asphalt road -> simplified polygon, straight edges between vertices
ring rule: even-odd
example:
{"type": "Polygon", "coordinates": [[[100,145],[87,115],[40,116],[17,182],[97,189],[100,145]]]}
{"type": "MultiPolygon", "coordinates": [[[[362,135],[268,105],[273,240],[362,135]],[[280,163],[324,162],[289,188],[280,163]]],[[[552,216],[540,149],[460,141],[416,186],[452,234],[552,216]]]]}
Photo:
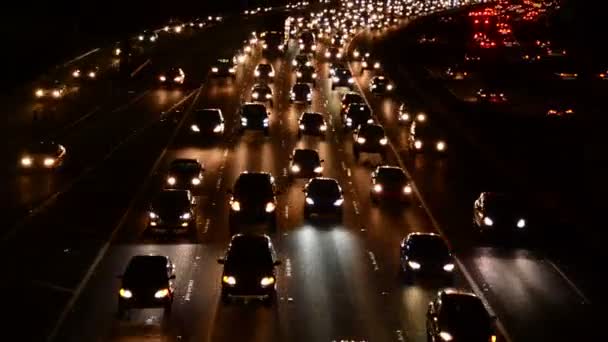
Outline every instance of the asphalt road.
{"type": "MultiPolygon", "coordinates": [[[[263,26],[264,18],[249,19],[237,26],[227,22],[189,39],[180,39],[168,54],[157,57],[155,65],[181,64],[194,81],[184,90],[157,90],[143,79],[135,83],[134,91],[116,111],[93,116],[68,134],[72,140],[65,139],[73,156],[63,178],[75,184],[3,240],[2,255],[8,262],[8,271],[15,281],[2,284],[5,293],[27,293],[26,297],[10,296],[6,307],[15,308],[3,331],[12,331],[24,317],[39,330],[21,331],[24,340],[41,340],[50,333],[58,341],[212,340],[293,341],[425,341],[425,309],[442,284],[427,283],[405,286],[397,278],[399,241],[412,231],[438,231],[446,234],[459,256],[458,271],[453,286],[474,290],[485,298],[505,329],[499,340],[562,340],[566,337],[583,337],[589,328],[582,323],[593,312],[551,264],[531,251],[473,247],[470,218],[473,196],[493,181],[493,172],[458,133],[450,134],[449,155],[444,161],[428,155],[411,158],[404,146],[405,132],[396,125],[397,98],[375,98],[367,92],[368,72],[356,78],[377,117],[387,129],[393,150],[386,163],[405,166],[416,182],[416,199],[405,208],[378,207],[369,202],[370,173],[376,160],[354,162],[351,137],[340,130],[340,91],[331,91],[326,62],[316,61],[320,80],[315,88],[310,109],[324,113],[331,131],[325,141],[307,137],[297,140],[297,117],[307,107],[288,103],[289,90],[296,80],[288,59],[295,53],[292,46],[286,58],[272,59],[277,76],[272,86],[274,95],[269,139],[258,133],[235,134],[238,105],[249,98],[255,64],[263,60],[258,52],[238,68],[235,82],[207,82],[205,76],[214,57],[235,51],[250,32],[263,26]],[[215,259],[223,254],[230,237],[227,226],[228,200],[226,193],[240,172],[247,170],[270,171],[277,179],[283,192],[278,201],[279,230],[271,236],[283,263],[278,272],[278,306],[270,308],[252,303],[224,305],[219,300],[221,268],[215,259]],[[204,180],[197,195],[197,231],[193,234],[176,237],[158,237],[144,229],[147,204],[163,183],[168,164],[177,157],[197,157],[205,166],[204,180]],[[127,318],[116,319],[118,279],[131,255],[157,253],[171,256],[177,268],[176,300],[170,318],[158,310],[133,311],[127,318]],[[318,149],[325,162],[324,175],[338,179],[345,193],[344,221],[339,225],[303,224],[303,181],[288,182],[286,175],[288,156],[294,148],[304,146],[318,149]],[[183,125],[194,108],[221,107],[227,123],[225,140],[206,146],[191,144],[183,125]]],[[[45,190],[32,186],[14,191],[32,196],[45,190]]],[[[13,185],[17,189],[31,183],[17,179],[13,185]]],[[[109,104],[92,96],[87,103],[109,104]]]]}

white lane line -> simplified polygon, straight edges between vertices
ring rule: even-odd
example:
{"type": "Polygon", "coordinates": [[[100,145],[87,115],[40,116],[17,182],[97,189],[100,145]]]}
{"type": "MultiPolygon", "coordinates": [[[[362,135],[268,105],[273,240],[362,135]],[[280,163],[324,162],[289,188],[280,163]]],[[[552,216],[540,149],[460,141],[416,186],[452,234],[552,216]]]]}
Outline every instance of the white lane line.
{"type": "Polygon", "coordinates": [[[347,169],[346,165],[343,160],[342,162],[341,160],[341,166],[344,171],[348,170],[347,169]]]}
{"type": "Polygon", "coordinates": [[[184,296],[184,301],[188,302],[189,301],[190,301],[194,285],[194,280],[190,279],[187,286],[186,292],[184,296]]]}
{"type": "Polygon", "coordinates": [[[289,215],[289,206],[287,205],[285,205],[285,210],[284,215],[286,220],[288,219],[289,215]]]}
{"type": "Polygon", "coordinates": [[[357,201],[353,200],[353,207],[356,215],[359,215],[360,213],[357,201]]]}
{"type": "Polygon", "coordinates": [[[551,261],[547,259],[542,259],[545,261],[560,275],[577,295],[581,298],[583,302],[582,304],[591,304],[591,302],[585,294],[571,281],[569,277],[568,277],[559,269],[557,265],[556,265],[551,261]]]}
{"type": "Polygon", "coordinates": [[[225,149],[223,155],[223,156],[225,159],[228,155],[228,149],[225,149]]]}
{"type": "Polygon", "coordinates": [[[208,231],[210,226],[211,220],[210,218],[207,218],[205,222],[204,228],[203,230],[203,234],[206,234],[208,231]]]}
{"type": "MultiPolygon", "coordinates": [[[[439,232],[442,236],[446,236],[422,196],[411,174],[405,166],[405,164],[392,142],[390,138],[388,144],[392,151],[400,167],[403,169],[407,176],[411,181],[412,188],[414,193],[418,199],[427,216],[428,216],[435,230],[439,232]]],[[[464,265],[456,255],[455,259],[458,264],[459,268],[464,275],[472,289],[476,294],[484,303],[488,309],[488,310],[493,312],[493,310],[490,306],[488,301],[483,293],[479,288],[464,266],[464,265]]],[[[500,332],[507,342],[512,342],[512,340],[498,317],[496,317],[496,325],[500,332]]],[[[359,83],[358,78],[355,78],[355,84],[364,100],[369,107],[372,108],[364,92],[359,83]]],[[[349,68],[352,74],[352,68],[351,63],[348,63],[349,68]]]]}
{"type": "Polygon", "coordinates": [[[405,342],[406,340],[403,334],[402,330],[399,329],[395,331],[396,335],[397,341],[401,342],[405,342]]]}
{"type": "Polygon", "coordinates": [[[111,113],[114,113],[122,111],[130,106],[134,104],[143,98],[146,94],[150,93],[150,90],[146,90],[144,91],[132,99],[127,103],[123,105],[112,110],[111,113]]]}
{"type": "Polygon", "coordinates": [[[138,73],[147,65],[151,63],[151,61],[152,60],[148,59],[147,60],[135,69],[130,75],[132,78],[138,73]]]}
{"type": "Polygon", "coordinates": [[[52,330],[45,341],[50,342],[54,341],[63,323],[81,295],[99,264],[106,254],[117,233],[125,224],[128,218],[135,207],[135,204],[141,201],[145,191],[152,179],[152,175],[156,172],[168,150],[168,148],[175,139],[178,133],[185,122],[189,112],[193,109],[201,92],[203,84],[194,92],[197,94],[188,110],[179,123],[169,139],[167,144],[153,165],[148,174],[132,199],[123,215],[105,243],[98,253],[93,262],[87,271],[70,299],[59,316],[52,330]]]}
{"type": "Polygon", "coordinates": [[[183,98],[179,101],[171,106],[170,108],[165,111],[162,112],[163,115],[169,114],[175,110],[185,102],[191,97],[195,94],[199,94],[198,93],[196,90],[192,90],[187,96],[183,98]]]}
{"type": "Polygon", "coordinates": [[[288,168],[283,168],[282,173],[285,178],[288,174],[287,169],[288,168]]]}
{"type": "Polygon", "coordinates": [[[86,57],[99,51],[100,51],[100,48],[96,48],[94,49],[93,49],[68,61],[63,64],[63,67],[66,67],[73,63],[86,57]]]}
{"type": "Polygon", "coordinates": [[[64,134],[71,129],[87,119],[97,112],[102,108],[98,106],[93,109],[73,122],[63,127],[57,134],[57,136],[64,134]]]}
{"type": "Polygon", "coordinates": [[[351,169],[349,168],[346,169],[347,175],[348,177],[352,177],[351,176],[352,172],[351,174],[351,169]]]}
{"type": "Polygon", "coordinates": [[[378,271],[379,269],[379,268],[375,255],[372,251],[368,251],[368,254],[371,261],[372,265],[374,269],[374,271],[378,271]]]}
{"type": "Polygon", "coordinates": [[[221,186],[223,176],[222,178],[222,175],[220,175],[217,180],[216,185],[216,190],[219,190],[221,186]]]}
{"type": "Polygon", "coordinates": [[[75,291],[72,289],[57,285],[55,285],[45,281],[34,281],[35,282],[32,282],[38,286],[43,287],[59,292],[72,294],[75,291]]]}

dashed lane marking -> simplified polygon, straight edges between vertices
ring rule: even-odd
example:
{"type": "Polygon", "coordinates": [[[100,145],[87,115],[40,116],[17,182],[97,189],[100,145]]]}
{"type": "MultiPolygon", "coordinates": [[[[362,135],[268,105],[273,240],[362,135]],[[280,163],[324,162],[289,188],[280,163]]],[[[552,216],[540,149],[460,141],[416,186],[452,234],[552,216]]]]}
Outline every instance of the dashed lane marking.
{"type": "Polygon", "coordinates": [[[290,278],[291,276],[292,278],[292,267],[290,258],[287,258],[285,262],[285,269],[286,277],[290,278]]]}
{"type": "Polygon", "coordinates": [[[189,301],[190,301],[194,285],[194,280],[190,279],[187,286],[186,292],[184,296],[184,301],[188,302],[189,301]]]}
{"type": "Polygon", "coordinates": [[[379,269],[379,268],[375,255],[372,251],[368,251],[368,254],[371,261],[372,265],[374,269],[374,271],[378,271],[379,269]]]}
{"type": "Polygon", "coordinates": [[[203,234],[206,234],[208,231],[210,226],[211,220],[210,218],[207,218],[205,222],[204,228],[203,230],[203,234]]]}

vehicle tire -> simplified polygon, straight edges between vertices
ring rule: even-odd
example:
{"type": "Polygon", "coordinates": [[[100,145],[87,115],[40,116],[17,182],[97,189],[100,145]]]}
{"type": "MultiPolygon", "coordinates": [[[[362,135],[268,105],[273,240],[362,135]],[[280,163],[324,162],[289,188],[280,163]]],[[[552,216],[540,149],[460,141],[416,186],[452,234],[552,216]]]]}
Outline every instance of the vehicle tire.
{"type": "Polygon", "coordinates": [[[335,90],[335,85],[332,84],[331,89],[334,90],[335,90]]]}

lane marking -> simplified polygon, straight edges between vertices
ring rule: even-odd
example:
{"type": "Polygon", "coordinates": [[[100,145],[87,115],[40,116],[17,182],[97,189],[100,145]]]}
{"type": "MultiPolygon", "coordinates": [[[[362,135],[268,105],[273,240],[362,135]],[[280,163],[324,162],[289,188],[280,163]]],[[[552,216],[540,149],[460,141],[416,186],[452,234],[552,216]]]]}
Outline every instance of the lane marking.
{"type": "Polygon", "coordinates": [[[348,170],[347,169],[346,165],[344,161],[341,161],[341,166],[344,171],[348,170]]]}
{"type": "Polygon", "coordinates": [[[68,288],[58,285],[53,284],[45,281],[33,281],[34,284],[38,286],[50,289],[59,292],[72,294],[75,290],[68,288]]]}
{"type": "Polygon", "coordinates": [[[208,232],[210,225],[211,221],[210,218],[207,218],[205,222],[204,228],[203,230],[203,234],[206,234],[208,232]]]}
{"type": "Polygon", "coordinates": [[[84,58],[101,50],[100,48],[95,48],[78,56],[66,62],[61,66],[66,67],[75,62],[84,58]]]}
{"type": "Polygon", "coordinates": [[[368,251],[368,254],[374,269],[374,271],[378,271],[379,269],[379,268],[375,255],[372,251],[368,251]]]}
{"type": "Polygon", "coordinates": [[[285,205],[285,210],[284,215],[286,220],[288,219],[289,215],[289,206],[287,205],[285,205]]]}
{"type": "Polygon", "coordinates": [[[223,155],[223,156],[225,159],[228,155],[228,149],[225,149],[223,155]]]}
{"type": "Polygon", "coordinates": [[[56,136],[60,136],[62,135],[90,117],[101,109],[101,107],[97,106],[87,113],[76,120],[70,123],[59,130],[56,134],[56,136]]]}
{"type": "Polygon", "coordinates": [[[148,59],[147,60],[135,69],[130,75],[131,79],[132,78],[138,73],[147,65],[151,63],[151,61],[152,60],[148,59]]]}
{"type": "Polygon", "coordinates": [[[571,281],[569,277],[567,277],[565,273],[559,269],[557,265],[552,262],[553,261],[546,259],[542,259],[545,261],[561,276],[576,294],[581,298],[583,302],[582,304],[592,304],[591,302],[585,294],[575,285],[573,281],[571,281]]]}
{"type": "Polygon", "coordinates": [[[221,186],[222,180],[222,178],[223,178],[221,174],[218,178],[217,182],[216,183],[216,190],[220,191],[219,190],[221,186]]]}
{"type": "Polygon", "coordinates": [[[140,100],[146,95],[152,91],[150,90],[145,90],[129,101],[128,103],[124,104],[123,105],[112,110],[111,113],[116,113],[122,111],[130,106],[134,104],[140,100]]]}
{"type": "Polygon", "coordinates": [[[347,175],[348,177],[352,177],[351,176],[352,172],[351,174],[351,169],[349,168],[346,169],[347,175]]]}
{"type": "Polygon", "coordinates": [[[184,301],[188,302],[189,301],[190,301],[194,285],[194,280],[190,279],[187,286],[186,292],[184,296],[184,301]]]}
{"type": "Polygon", "coordinates": [[[397,339],[397,341],[403,342],[407,341],[406,340],[403,334],[402,330],[399,330],[399,329],[395,331],[397,339]]]}
{"type": "Polygon", "coordinates": [[[287,258],[285,262],[285,269],[286,277],[290,278],[291,276],[292,278],[292,269],[291,262],[290,258],[287,258]]]}
{"type": "Polygon", "coordinates": [[[353,207],[356,215],[359,215],[360,214],[358,205],[356,200],[353,200],[353,207]]]}
{"type": "Polygon", "coordinates": [[[287,168],[283,168],[282,173],[285,178],[288,174],[287,168]]]}

